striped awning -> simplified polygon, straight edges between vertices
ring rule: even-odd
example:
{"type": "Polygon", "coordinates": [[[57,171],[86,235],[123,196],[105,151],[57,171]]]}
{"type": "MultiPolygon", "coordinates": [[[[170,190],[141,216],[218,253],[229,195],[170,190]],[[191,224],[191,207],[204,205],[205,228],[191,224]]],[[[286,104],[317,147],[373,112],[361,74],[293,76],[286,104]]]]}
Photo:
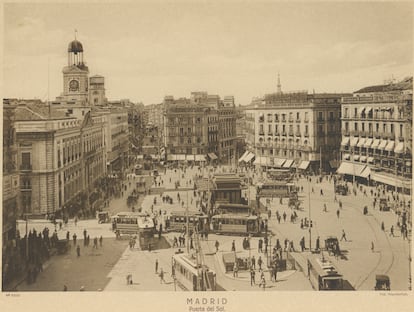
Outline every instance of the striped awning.
{"type": "Polygon", "coordinates": [[[283,167],[284,168],[290,168],[292,165],[294,161],[295,160],[288,159],[284,162],[283,167]]]}
{"type": "Polygon", "coordinates": [[[366,162],[367,160],[367,156],[361,156],[360,159],[361,162],[366,162]]]}
{"type": "Polygon", "coordinates": [[[386,145],[385,150],[391,152],[389,151],[393,151],[394,149],[395,142],[390,140],[389,142],[388,140],[387,147],[386,145]]]}
{"type": "Polygon", "coordinates": [[[238,162],[240,162],[244,161],[244,159],[249,153],[249,151],[245,151],[245,153],[239,158],[238,162]]]}
{"type": "Polygon", "coordinates": [[[358,161],[360,157],[359,155],[354,155],[353,158],[353,160],[358,161]]]}
{"type": "Polygon", "coordinates": [[[350,159],[350,154],[347,153],[343,155],[343,159],[348,160],[350,159]]]}
{"type": "Polygon", "coordinates": [[[342,139],[341,146],[345,146],[349,144],[350,140],[350,138],[349,137],[345,137],[342,139]]]}
{"type": "Polygon", "coordinates": [[[350,141],[350,145],[351,147],[355,147],[358,143],[359,138],[357,137],[353,137],[350,141]]]}
{"type": "Polygon", "coordinates": [[[212,160],[216,160],[218,158],[216,154],[214,153],[208,153],[208,157],[212,160]]]}
{"type": "Polygon", "coordinates": [[[358,147],[364,147],[364,146],[366,139],[365,138],[361,138],[358,143],[357,146],[358,147]]]}
{"type": "Polygon", "coordinates": [[[374,163],[374,158],[372,157],[368,157],[367,159],[368,163],[374,163]]]}
{"type": "Polygon", "coordinates": [[[372,144],[373,140],[372,138],[367,138],[364,144],[365,149],[366,148],[370,148],[372,144]]]}
{"type": "Polygon", "coordinates": [[[380,140],[378,139],[374,139],[372,144],[371,147],[373,149],[377,149],[380,144],[380,140]]]}
{"type": "Polygon", "coordinates": [[[286,160],[287,159],[275,158],[274,161],[274,166],[276,167],[280,167],[281,169],[284,164],[286,160]]]}
{"type": "Polygon", "coordinates": [[[195,155],[195,161],[206,161],[205,155],[195,155]]]}
{"type": "Polygon", "coordinates": [[[394,152],[399,154],[404,152],[404,142],[399,142],[396,146],[394,152]]]}
{"type": "Polygon", "coordinates": [[[306,170],[309,166],[310,165],[310,161],[302,161],[299,166],[298,169],[306,170]]]}
{"type": "Polygon", "coordinates": [[[378,148],[379,149],[380,149],[384,150],[387,145],[387,140],[381,140],[379,145],[378,148]]]}
{"type": "Polygon", "coordinates": [[[249,153],[244,159],[244,160],[246,163],[251,161],[255,156],[253,153],[249,152],[249,153]]]}
{"type": "Polygon", "coordinates": [[[353,162],[342,162],[340,166],[337,171],[337,173],[342,174],[353,175],[357,176],[361,176],[361,172],[365,169],[366,165],[351,163],[353,162]]]}
{"type": "Polygon", "coordinates": [[[360,176],[364,178],[368,178],[368,177],[371,173],[370,167],[368,166],[367,166],[360,172],[359,176],[360,176]]]}

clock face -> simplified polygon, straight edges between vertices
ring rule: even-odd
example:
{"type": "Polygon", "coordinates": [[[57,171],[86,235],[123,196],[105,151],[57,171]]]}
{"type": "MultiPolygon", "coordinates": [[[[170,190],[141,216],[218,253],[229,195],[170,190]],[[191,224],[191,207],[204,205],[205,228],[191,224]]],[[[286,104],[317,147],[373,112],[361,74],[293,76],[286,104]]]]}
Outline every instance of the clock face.
{"type": "Polygon", "coordinates": [[[76,80],[71,80],[69,84],[69,91],[79,91],[79,82],[76,80]]]}

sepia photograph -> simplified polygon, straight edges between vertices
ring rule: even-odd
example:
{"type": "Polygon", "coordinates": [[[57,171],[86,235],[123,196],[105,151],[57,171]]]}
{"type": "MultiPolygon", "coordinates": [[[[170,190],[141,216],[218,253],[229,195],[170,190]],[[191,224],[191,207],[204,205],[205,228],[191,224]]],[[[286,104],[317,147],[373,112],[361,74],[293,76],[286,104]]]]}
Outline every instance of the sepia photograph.
{"type": "MultiPolygon", "coordinates": [[[[345,303],[350,294],[361,300],[412,300],[412,109],[413,87],[413,3],[404,2],[147,1],[117,2],[11,2],[2,4],[2,88],[3,100],[2,207],[2,300],[12,307],[12,298],[54,298],[87,300],[82,291],[99,298],[115,298],[123,293],[142,302],[149,300],[156,306],[139,309],[167,311],[169,299],[179,301],[177,311],[197,312],[264,311],[272,308],[265,300],[314,298],[330,291],[345,303]],[[254,307],[246,295],[264,299],[264,305],[254,307]]],[[[406,305],[397,311],[410,311],[406,305]]]]}

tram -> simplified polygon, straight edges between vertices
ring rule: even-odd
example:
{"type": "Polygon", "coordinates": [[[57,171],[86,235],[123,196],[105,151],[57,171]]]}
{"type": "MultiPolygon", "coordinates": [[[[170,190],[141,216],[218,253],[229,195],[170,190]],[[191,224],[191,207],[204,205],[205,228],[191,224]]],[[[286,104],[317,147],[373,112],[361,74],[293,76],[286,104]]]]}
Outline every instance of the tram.
{"type": "Polygon", "coordinates": [[[192,255],[181,253],[182,254],[177,254],[172,257],[172,270],[174,278],[174,281],[178,283],[182,288],[188,291],[216,291],[216,273],[208,268],[206,265],[198,265],[194,254],[192,257],[192,255]]]}
{"type": "Polygon", "coordinates": [[[226,213],[228,214],[218,214],[211,217],[211,225],[212,231],[218,234],[228,234],[245,235],[250,234],[254,236],[260,235],[264,230],[261,223],[261,218],[257,216],[253,215],[245,215],[226,213]]]}
{"type": "Polygon", "coordinates": [[[167,229],[170,231],[176,231],[180,232],[186,229],[187,223],[187,215],[188,219],[189,230],[193,230],[194,226],[197,226],[198,231],[202,231],[208,228],[208,216],[198,212],[191,212],[181,211],[177,211],[170,214],[168,221],[169,224],[167,229]]]}
{"type": "Polygon", "coordinates": [[[331,262],[317,257],[312,256],[307,259],[308,272],[308,276],[312,286],[315,290],[320,291],[339,290],[343,290],[343,277],[337,270],[331,262]]]}
{"type": "Polygon", "coordinates": [[[140,235],[140,244],[141,242],[141,237],[144,241],[146,247],[147,245],[147,240],[154,235],[155,225],[153,219],[149,216],[145,214],[141,213],[127,212],[121,212],[116,215],[112,217],[113,230],[120,235],[125,234],[135,235],[138,234],[140,235]]]}
{"type": "Polygon", "coordinates": [[[139,242],[141,250],[145,250],[151,247],[148,246],[155,246],[154,242],[155,224],[153,219],[149,216],[145,215],[141,215],[138,219],[138,220],[139,242]]]}
{"type": "Polygon", "coordinates": [[[289,197],[289,195],[293,192],[297,192],[297,188],[294,183],[292,183],[281,181],[267,181],[263,183],[259,183],[256,188],[256,191],[259,197],[289,197]]]}

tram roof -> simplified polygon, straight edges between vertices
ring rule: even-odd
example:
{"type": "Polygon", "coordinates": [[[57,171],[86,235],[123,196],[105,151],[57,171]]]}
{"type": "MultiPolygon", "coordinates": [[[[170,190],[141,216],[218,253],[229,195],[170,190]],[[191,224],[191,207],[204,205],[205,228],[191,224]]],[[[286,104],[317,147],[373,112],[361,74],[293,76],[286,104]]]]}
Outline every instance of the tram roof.
{"type": "Polygon", "coordinates": [[[312,265],[312,266],[315,270],[320,276],[342,277],[342,275],[338,272],[336,268],[331,262],[327,260],[323,261],[318,257],[309,257],[308,260],[312,265]]]}
{"type": "Polygon", "coordinates": [[[236,219],[241,219],[246,218],[250,220],[254,220],[258,219],[258,217],[254,215],[250,215],[232,214],[229,213],[225,214],[220,214],[214,215],[211,217],[215,219],[219,218],[236,219]]]}

